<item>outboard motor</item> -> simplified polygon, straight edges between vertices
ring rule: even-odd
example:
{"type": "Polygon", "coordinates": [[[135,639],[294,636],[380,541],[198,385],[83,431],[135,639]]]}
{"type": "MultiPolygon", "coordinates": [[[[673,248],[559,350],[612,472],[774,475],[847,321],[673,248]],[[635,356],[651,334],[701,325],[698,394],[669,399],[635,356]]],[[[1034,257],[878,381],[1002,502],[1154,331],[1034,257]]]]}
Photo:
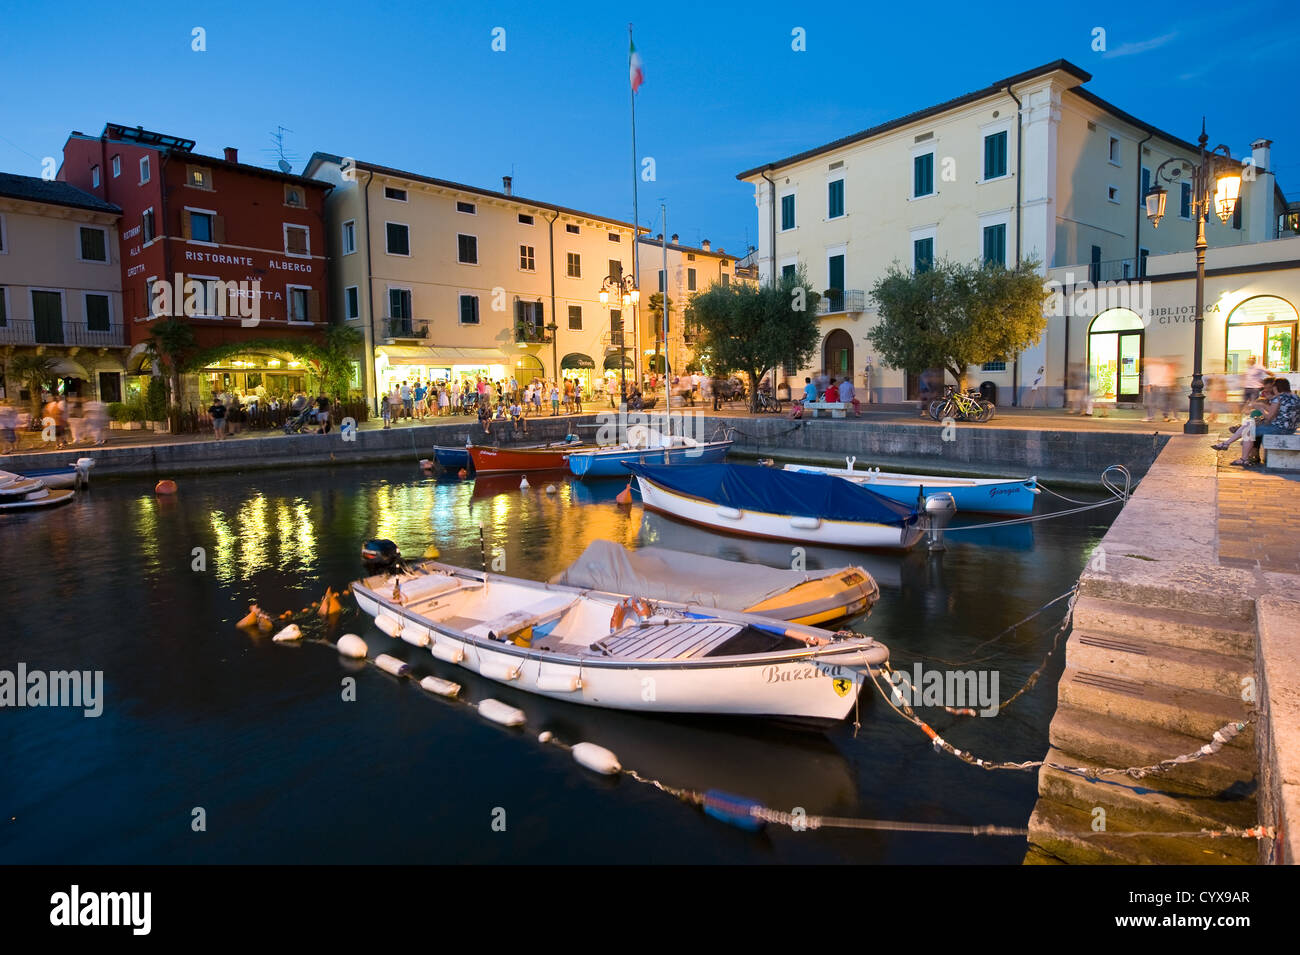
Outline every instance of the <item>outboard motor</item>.
{"type": "Polygon", "coordinates": [[[947,491],[926,496],[924,509],[928,518],[927,541],[930,551],[946,550],[943,535],[944,530],[949,523],[957,510],[953,495],[947,491]]]}
{"type": "Polygon", "coordinates": [[[407,567],[396,544],[392,540],[382,539],[374,539],[365,542],[362,546],[361,555],[363,565],[367,572],[373,574],[386,572],[392,574],[396,574],[405,571],[407,567]]]}

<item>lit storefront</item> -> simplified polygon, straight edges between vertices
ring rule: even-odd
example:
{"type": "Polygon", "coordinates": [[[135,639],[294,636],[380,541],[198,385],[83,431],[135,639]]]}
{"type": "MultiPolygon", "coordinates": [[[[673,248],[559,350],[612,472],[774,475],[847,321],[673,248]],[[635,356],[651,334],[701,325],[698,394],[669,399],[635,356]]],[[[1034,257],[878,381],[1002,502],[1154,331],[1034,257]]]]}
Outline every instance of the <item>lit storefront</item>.
{"type": "Polygon", "coordinates": [[[596,366],[594,360],[587,355],[579,353],[571,353],[564,356],[561,362],[561,377],[565,379],[572,379],[576,378],[581,382],[584,394],[593,394],[593,374],[596,366]]]}
{"type": "Polygon", "coordinates": [[[303,362],[286,355],[276,356],[252,353],[220,360],[205,367],[199,375],[199,397],[205,405],[216,395],[233,395],[241,397],[278,398],[282,401],[289,400],[295,395],[309,390],[308,371],[303,362]]]}
{"type": "MultiPolygon", "coordinates": [[[[480,377],[495,382],[533,367],[528,355],[508,356],[497,350],[484,348],[445,348],[437,349],[412,346],[383,346],[376,348],[375,369],[378,388],[384,394],[406,382],[448,382],[457,390],[466,380],[475,384],[480,377]]],[[[530,371],[529,377],[538,372],[530,371]]]]}

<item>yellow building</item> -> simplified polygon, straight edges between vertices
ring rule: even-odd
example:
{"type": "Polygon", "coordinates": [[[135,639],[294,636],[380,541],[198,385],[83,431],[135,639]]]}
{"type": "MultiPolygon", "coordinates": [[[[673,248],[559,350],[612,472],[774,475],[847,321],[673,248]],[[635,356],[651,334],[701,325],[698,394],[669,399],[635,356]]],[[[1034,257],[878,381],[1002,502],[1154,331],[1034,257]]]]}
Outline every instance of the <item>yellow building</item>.
{"type": "MultiPolygon", "coordinates": [[[[920,369],[883,368],[865,335],[877,319],[868,291],[893,263],[920,270],[939,258],[1014,264],[1033,258],[1042,270],[1070,267],[1095,281],[1141,278],[1147,257],[1192,249],[1196,228],[1190,212],[1190,186],[1169,185],[1169,212],[1158,230],[1146,218],[1141,204],[1156,169],[1169,157],[1196,158],[1197,145],[1165,132],[1101,99],[1083,86],[1092,76],[1073,64],[1059,60],[993,83],[986,88],[737,175],[754,186],[759,213],[758,266],[764,279],[804,265],[815,288],[821,293],[822,348],[809,368],[797,369],[797,378],[818,371],[850,377],[876,402],[918,398],[920,369]]],[[[1279,214],[1286,206],[1268,164],[1266,140],[1255,142],[1251,181],[1244,182],[1236,216],[1224,225],[1213,215],[1206,230],[1211,249],[1278,238],[1279,214]]],[[[1038,380],[1037,403],[1062,403],[1065,370],[1048,357],[1063,347],[1048,344],[1051,328],[1041,341],[1020,355],[972,369],[976,381],[989,379],[998,387],[998,404],[1025,403],[1038,380]]]]}
{"type": "Polygon", "coordinates": [[[67,183],[0,173],[0,399],[27,404],[23,385],[10,371],[14,357],[23,354],[41,354],[53,359],[59,393],[110,402],[123,399],[123,358],[127,352],[123,324],[118,223],[121,209],[67,183]]]}
{"type": "Polygon", "coordinates": [[[619,279],[633,271],[633,226],[629,223],[514,195],[509,176],[499,192],[322,153],[315,153],[303,174],[335,184],[326,204],[332,272],[331,300],[338,304],[336,320],[358,329],[365,339],[365,391],[371,400],[403,381],[515,380],[523,386],[533,379],[580,378],[588,394],[618,379],[621,358],[629,378],[635,374],[631,328],[615,295],[611,306],[601,304],[599,293],[607,276],[619,279]]]}
{"type": "Polygon", "coordinates": [[[668,372],[681,374],[694,359],[694,337],[691,325],[690,303],[694,296],[716,284],[728,285],[733,282],[757,284],[757,270],[738,266],[736,258],[721,248],[712,250],[710,240],[703,240],[698,248],[680,244],[678,234],[672,234],[665,245],[663,234],[654,237],[641,236],[638,243],[639,266],[642,288],[639,311],[637,348],[644,358],[642,370],[646,373],[664,371],[661,356],[666,355],[668,372]],[[651,296],[666,289],[669,306],[667,344],[664,348],[662,307],[652,309],[651,296]]]}

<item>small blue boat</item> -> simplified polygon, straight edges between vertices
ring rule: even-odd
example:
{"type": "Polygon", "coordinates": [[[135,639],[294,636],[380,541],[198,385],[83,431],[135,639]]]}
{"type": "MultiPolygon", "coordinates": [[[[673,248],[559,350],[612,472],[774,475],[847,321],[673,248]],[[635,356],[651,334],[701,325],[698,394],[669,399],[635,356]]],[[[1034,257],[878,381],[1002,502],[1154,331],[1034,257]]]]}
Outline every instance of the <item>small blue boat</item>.
{"type": "Polygon", "coordinates": [[[629,474],[624,464],[645,465],[674,465],[715,464],[723,461],[733,441],[728,440],[653,448],[631,448],[623,446],[574,452],[570,453],[568,462],[571,473],[579,478],[621,477],[626,478],[629,474]]]}
{"type": "Polygon", "coordinates": [[[849,468],[833,468],[792,464],[784,466],[787,471],[824,474],[842,478],[890,499],[914,506],[922,493],[927,497],[936,494],[946,493],[952,495],[959,513],[964,511],[1022,515],[1032,514],[1038,490],[1035,477],[1023,479],[992,478],[982,479],[886,472],[875,469],[856,470],[852,467],[856,459],[849,458],[849,468]]]}
{"type": "Polygon", "coordinates": [[[435,446],[433,450],[435,459],[438,465],[445,470],[457,471],[470,468],[470,459],[467,447],[443,446],[435,446]]]}

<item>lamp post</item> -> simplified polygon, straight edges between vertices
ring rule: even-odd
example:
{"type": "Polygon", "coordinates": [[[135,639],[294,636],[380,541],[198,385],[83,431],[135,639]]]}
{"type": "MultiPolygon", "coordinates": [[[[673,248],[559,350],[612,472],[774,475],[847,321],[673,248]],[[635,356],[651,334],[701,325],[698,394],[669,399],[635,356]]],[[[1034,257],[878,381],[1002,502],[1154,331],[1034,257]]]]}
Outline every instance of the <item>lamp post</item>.
{"type": "Polygon", "coordinates": [[[1232,216],[1239,200],[1241,181],[1241,167],[1231,156],[1228,147],[1221,144],[1207,152],[1208,139],[1203,121],[1202,131],[1199,137],[1199,163],[1176,157],[1168,159],[1155,170],[1152,187],[1145,196],[1146,214],[1156,229],[1164,215],[1168,193],[1159,183],[1160,178],[1173,186],[1184,175],[1190,176],[1192,213],[1197,227],[1195,244],[1196,258],[1194,346],[1193,367],[1188,417],[1183,430],[1185,434],[1208,434],[1208,425],[1204,418],[1204,384],[1202,375],[1205,265],[1207,244],[1205,226],[1211,206],[1225,225],[1232,216]]]}
{"type": "MultiPolygon", "coordinates": [[[[634,277],[624,275],[616,276],[612,274],[604,278],[599,294],[599,299],[602,304],[609,304],[612,295],[623,310],[632,309],[635,313],[635,307],[639,300],[639,290],[636,285],[634,277]]],[[[626,401],[625,330],[619,329],[618,336],[620,375],[620,406],[626,401]]],[[[614,337],[613,316],[613,309],[611,306],[611,345],[614,337]]],[[[621,310],[620,315],[624,329],[627,323],[621,310]]]]}

